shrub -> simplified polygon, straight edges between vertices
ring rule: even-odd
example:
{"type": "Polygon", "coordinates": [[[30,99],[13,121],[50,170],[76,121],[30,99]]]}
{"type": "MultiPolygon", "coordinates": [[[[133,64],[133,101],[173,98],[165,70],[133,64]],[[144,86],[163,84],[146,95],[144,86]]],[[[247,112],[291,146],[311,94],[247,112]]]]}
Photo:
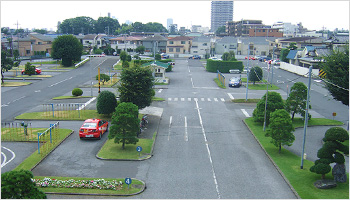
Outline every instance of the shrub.
{"type": "Polygon", "coordinates": [[[117,106],[117,102],[115,94],[109,91],[102,91],[97,98],[97,104],[96,102],[97,112],[100,114],[108,114],[106,115],[112,114],[117,106]]]}
{"type": "Polygon", "coordinates": [[[80,88],[74,88],[72,91],[72,95],[75,96],[80,96],[84,93],[83,92],[80,88]]]}
{"type": "Polygon", "coordinates": [[[161,60],[161,55],[159,54],[155,54],[155,60],[161,60]]]}
{"type": "MultiPolygon", "coordinates": [[[[110,76],[109,76],[105,74],[100,74],[100,80],[103,84],[104,86],[104,83],[109,81],[110,80],[110,76]]],[[[96,80],[98,80],[98,75],[96,75],[96,80]]]]}
{"type": "Polygon", "coordinates": [[[132,59],[131,55],[127,55],[126,61],[127,60],[129,63],[132,59]]]}
{"type": "Polygon", "coordinates": [[[35,74],[35,69],[36,67],[30,64],[32,63],[28,62],[25,64],[25,69],[24,74],[31,75],[35,74]]]}
{"type": "Polygon", "coordinates": [[[122,66],[122,68],[128,68],[129,66],[129,62],[127,61],[123,61],[122,66]]]}
{"type": "Polygon", "coordinates": [[[47,199],[46,194],[36,188],[34,182],[32,182],[33,175],[31,171],[24,170],[20,170],[18,171],[11,171],[1,174],[1,198],[4,199],[47,199]]]}
{"type": "MultiPolygon", "coordinates": [[[[268,125],[269,124],[270,114],[271,113],[278,109],[282,109],[284,108],[284,104],[281,96],[280,93],[274,92],[268,92],[267,104],[266,109],[266,125],[268,125]]],[[[263,123],[264,121],[265,105],[266,97],[266,93],[259,101],[257,104],[257,107],[254,109],[253,113],[253,117],[254,121],[263,123]]]]}
{"type": "Polygon", "coordinates": [[[206,70],[209,72],[214,72],[216,73],[218,69],[221,73],[229,73],[229,70],[232,69],[238,69],[241,71],[243,71],[243,62],[241,61],[224,61],[214,60],[208,59],[207,62],[206,70]]]}
{"type": "Polygon", "coordinates": [[[249,80],[253,82],[254,85],[256,81],[262,81],[263,73],[262,69],[258,66],[256,66],[252,68],[249,72],[249,80]]]}

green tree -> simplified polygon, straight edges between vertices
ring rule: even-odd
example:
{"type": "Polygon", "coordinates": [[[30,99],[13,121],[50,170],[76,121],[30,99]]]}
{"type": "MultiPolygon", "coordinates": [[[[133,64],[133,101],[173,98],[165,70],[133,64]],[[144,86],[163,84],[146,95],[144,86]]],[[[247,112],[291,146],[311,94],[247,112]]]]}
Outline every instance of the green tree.
{"type": "Polygon", "coordinates": [[[3,34],[7,35],[9,34],[9,29],[6,27],[2,27],[1,29],[1,33],[5,33],[3,34]]]}
{"type": "Polygon", "coordinates": [[[127,52],[123,51],[120,53],[120,60],[124,61],[123,62],[127,60],[127,54],[128,56],[127,52]]]}
{"type": "Polygon", "coordinates": [[[123,60],[122,65],[123,70],[125,68],[129,68],[129,66],[130,66],[128,61],[124,61],[123,60]]]}
{"type": "Polygon", "coordinates": [[[146,67],[134,67],[130,68],[126,68],[122,71],[120,80],[120,84],[118,87],[120,94],[120,102],[131,102],[138,106],[139,109],[145,108],[151,104],[152,100],[152,93],[154,82],[154,77],[152,76],[152,72],[150,68],[146,67]]]}
{"type": "Polygon", "coordinates": [[[115,144],[116,143],[122,143],[122,149],[126,148],[125,147],[125,144],[135,144],[139,141],[137,137],[137,132],[139,131],[140,121],[138,118],[138,107],[132,103],[128,102],[121,102],[116,108],[114,114],[113,112],[112,120],[112,124],[108,137],[110,139],[114,139],[115,144]]]}
{"type": "Polygon", "coordinates": [[[283,48],[281,51],[280,56],[280,60],[284,62],[289,62],[289,59],[287,57],[290,51],[289,49],[283,48]]]}
{"type": "Polygon", "coordinates": [[[19,66],[19,62],[14,62],[13,59],[8,57],[9,52],[8,51],[2,50],[1,53],[1,69],[2,83],[4,83],[4,77],[3,73],[7,71],[12,69],[12,67],[16,67],[19,66]]]}
{"type": "Polygon", "coordinates": [[[296,44],[298,43],[294,42],[291,42],[289,46],[290,47],[286,47],[290,50],[296,50],[297,48],[296,44]]]}
{"type": "Polygon", "coordinates": [[[16,48],[14,51],[13,49],[13,53],[14,61],[17,61],[19,57],[19,52],[16,48]]]}
{"type": "Polygon", "coordinates": [[[159,54],[155,54],[155,60],[161,60],[161,55],[159,54]]]}
{"type": "Polygon", "coordinates": [[[263,76],[263,72],[261,68],[258,66],[254,66],[256,67],[251,68],[249,72],[249,80],[254,82],[253,83],[254,85],[256,81],[262,81],[263,76]]]}
{"type": "Polygon", "coordinates": [[[292,132],[294,131],[293,124],[292,126],[292,121],[289,114],[286,110],[282,109],[278,109],[271,113],[270,120],[269,128],[266,133],[265,136],[267,137],[271,137],[271,143],[275,145],[275,146],[279,148],[279,153],[281,153],[281,151],[282,145],[286,145],[291,146],[295,139],[295,138],[292,132]]]}
{"type": "Polygon", "coordinates": [[[310,168],[310,171],[315,173],[317,174],[321,174],[323,179],[325,178],[325,174],[329,173],[331,170],[330,164],[334,162],[338,164],[344,164],[345,160],[343,155],[340,152],[347,154],[349,153],[349,147],[341,143],[349,139],[349,135],[348,132],[344,129],[340,127],[332,127],[326,131],[325,136],[323,139],[324,144],[323,144],[322,148],[318,150],[317,155],[319,159],[315,161],[314,165],[310,168]]]}
{"type": "Polygon", "coordinates": [[[45,193],[41,191],[36,187],[34,182],[32,182],[33,175],[31,171],[23,170],[15,171],[17,170],[12,170],[1,174],[1,198],[4,199],[45,199],[47,198],[45,193]]]}
{"type": "Polygon", "coordinates": [[[103,114],[108,115],[112,114],[117,106],[117,102],[115,94],[107,90],[100,92],[100,93],[97,98],[97,102],[96,105],[98,114],[103,114]]]}
{"type": "MultiPolygon", "coordinates": [[[[104,86],[104,83],[109,81],[110,80],[110,76],[109,76],[105,74],[100,74],[100,80],[103,84],[104,86]]],[[[96,80],[98,80],[98,75],[96,75],[96,80]]]]}
{"type": "Polygon", "coordinates": [[[103,33],[108,34],[109,31],[109,34],[113,34],[120,26],[120,25],[117,19],[115,19],[107,17],[99,17],[95,25],[96,33],[103,33]]]}
{"type": "Polygon", "coordinates": [[[35,69],[36,67],[29,62],[28,61],[25,65],[25,67],[24,74],[31,75],[35,74],[35,69]]]}
{"type": "Polygon", "coordinates": [[[47,30],[43,29],[34,29],[33,32],[36,32],[42,34],[47,34],[47,30]]]}
{"type": "MultiPolygon", "coordinates": [[[[290,94],[289,95],[286,101],[286,111],[290,112],[292,115],[292,122],[295,114],[298,113],[305,117],[305,111],[307,100],[307,88],[305,84],[301,82],[296,82],[291,88],[290,94]]],[[[308,112],[308,119],[311,119],[311,116],[308,112]]]]}
{"type": "Polygon", "coordinates": [[[218,35],[219,34],[225,33],[226,31],[226,27],[224,26],[222,26],[218,28],[215,33],[218,35]]]}
{"type": "Polygon", "coordinates": [[[231,55],[227,52],[223,53],[223,54],[221,58],[223,61],[229,61],[231,59],[231,55]]]}
{"type": "Polygon", "coordinates": [[[62,59],[62,65],[66,66],[67,67],[72,65],[74,61],[80,61],[81,59],[83,48],[82,44],[80,42],[77,38],[72,35],[61,35],[63,36],[59,36],[53,41],[52,46],[52,58],[55,59],[62,59]]]}
{"type": "MultiPolygon", "coordinates": [[[[270,114],[271,113],[278,109],[284,109],[284,105],[283,100],[280,94],[272,91],[273,92],[268,92],[268,95],[266,109],[266,125],[268,125],[269,124],[270,114]]],[[[263,123],[264,121],[265,107],[266,97],[266,93],[260,100],[257,104],[257,106],[254,110],[253,113],[253,117],[254,121],[263,123]]]]}
{"type": "Polygon", "coordinates": [[[321,63],[321,68],[326,74],[326,87],[333,97],[335,99],[339,101],[346,105],[349,105],[349,44],[342,50],[335,50],[329,55],[324,57],[325,62],[321,63]]]}
{"type": "Polygon", "coordinates": [[[237,61],[237,58],[236,60],[234,51],[229,51],[230,57],[229,61],[237,61]]]}
{"type": "Polygon", "coordinates": [[[136,52],[140,54],[144,54],[145,48],[144,46],[139,46],[136,48],[136,52]]]}

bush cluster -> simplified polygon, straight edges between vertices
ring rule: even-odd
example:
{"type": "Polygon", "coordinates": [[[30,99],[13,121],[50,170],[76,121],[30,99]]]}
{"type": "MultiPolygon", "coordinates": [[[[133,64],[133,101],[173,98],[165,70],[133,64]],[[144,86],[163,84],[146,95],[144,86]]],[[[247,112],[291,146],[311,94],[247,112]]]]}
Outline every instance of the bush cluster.
{"type": "Polygon", "coordinates": [[[229,70],[234,69],[239,69],[242,73],[243,69],[243,62],[241,61],[224,61],[214,60],[208,59],[207,62],[206,70],[209,72],[217,72],[217,70],[218,70],[223,73],[229,73],[229,70]]]}
{"type": "Polygon", "coordinates": [[[72,91],[72,95],[75,96],[80,96],[84,93],[83,92],[80,88],[74,88],[72,91]]]}

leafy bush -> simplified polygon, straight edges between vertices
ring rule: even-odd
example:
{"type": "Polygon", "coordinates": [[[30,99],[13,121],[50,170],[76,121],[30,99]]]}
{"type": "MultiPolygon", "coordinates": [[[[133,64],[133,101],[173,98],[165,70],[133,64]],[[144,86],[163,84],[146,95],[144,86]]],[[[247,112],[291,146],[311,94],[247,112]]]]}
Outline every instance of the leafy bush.
{"type": "Polygon", "coordinates": [[[84,93],[83,92],[80,88],[74,88],[72,91],[72,95],[75,96],[80,96],[84,93]]]}
{"type": "Polygon", "coordinates": [[[241,71],[243,71],[243,62],[241,61],[224,61],[214,60],[208,59],[207,62],[206,70],[209,72],[214,72],[216,73],[218,69],[221,73],[229,73],[229,70],[232,69],[238,69],[241,71]]]}
{"type": "Polygon", "coordinates": [[[155,54],[155,60],[161,60],[161,55],[159,54],[155,54]]]}
{"type": "Polygon", "coordinates": [[[124,68],[128,68],[129,66],[129,62],[127,61],[123,61],[122,66],[124,68]]]}
{"type": "Polygon", "coordinates": [[[102,91],[97,98],[97,104],[96,102],[97,112],[100,114],[108,114],[106,115],[112,114],[117,106],[117,102],[115,94],[109,91],[102,91]]]}
{"type": "Polygon", "coordinates": [[[24,74],[31,75],[35,74],[35,69],[36,67],[29,62],[28,61],[25,65],[25,69],[24,74]]]}
{"type": "Polygon", "coordinates": [[[131,55],[127,55],[126,59],[129,63],[132,59],[131,55]]]}
{"type": "Polygon", "coordinates": [[[256,81],[262,81],[263,76],[263,72],[261,68],[258,66],[256,66],[252,68],[249,72],[249,80],[254,82],[253,83],[254,85],[256,81]]]}
{"type": "Polygon", "coordinates": [[[102,54],[104,52],[100,49],[96,49],[92,51],[94,52],[92,53],[97,54],[102,54]]]}
{"type": "MultiPolygon", "coordinates": [[[[284,108],[284,104],[281,96],[280,93],[274,92],[268,92],[267,104],[266,109],[266,125],[268,125],[269,124],[270,114],[274,112],[275,110],[284,108]]],[[[263,123],[264,121],[265,105],[266,97],[266,93],[260,100],[257,104],[257,106],[254,110],[253,113],[253,117],[254,121],[263,123]]]]}
{"type": "Polygon", "coordinates": [[[18,171],[11,171],[1,174],[1,198],[4,199],[47,199],[46,194],[36,188],[34,182],[32,182],[33,175],[31,171],[24,170],[20,170],[18,171]]]}
{"type": "MultiPolygon", "coordinates": [[[[100,74],[100,82],[101,80],[103,84],[108,81],[110,80],[110,76],[109,76],[105,74],[100,74]]],[[[96,80],[98,80],[98,75],[96,75],[96,80]]]]}

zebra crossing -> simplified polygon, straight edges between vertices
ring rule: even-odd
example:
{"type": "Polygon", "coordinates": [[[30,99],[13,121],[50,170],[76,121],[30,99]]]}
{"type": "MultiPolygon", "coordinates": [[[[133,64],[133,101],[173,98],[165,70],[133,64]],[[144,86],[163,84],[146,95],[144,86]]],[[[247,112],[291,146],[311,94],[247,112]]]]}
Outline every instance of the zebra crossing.
{"type": "Polygon", "coordinates": [[[167,101],[172,102],[187,102],[185,101],[189,102],[194,101],[211,102],[224,102],[226,101],[225,98],[179,98],[175,97],[177,98],[167,98],[167,101]]]}

